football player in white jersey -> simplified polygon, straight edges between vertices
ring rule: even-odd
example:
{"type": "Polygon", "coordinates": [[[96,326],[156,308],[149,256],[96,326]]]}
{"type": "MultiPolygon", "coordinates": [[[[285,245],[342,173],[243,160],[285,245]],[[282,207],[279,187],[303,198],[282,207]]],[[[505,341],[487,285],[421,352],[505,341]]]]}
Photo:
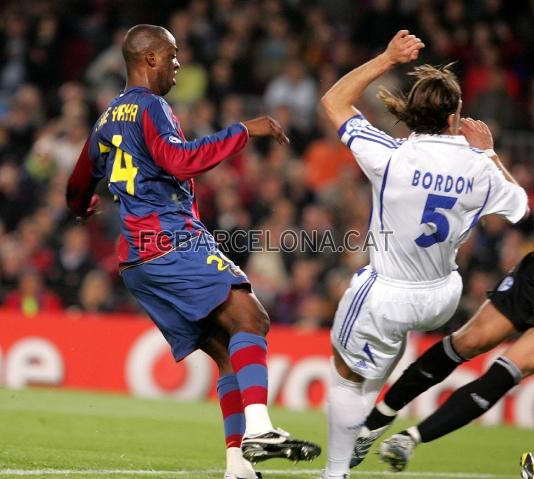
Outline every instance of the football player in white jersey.
{"type": "Polygon", "coordinates": [[[398,64],[415,60],[424,45],[421,39],[402,29],[392,39],[383,53],[345,75],[324,94],[322,103],[329,119],[339,130],[340,138],[351,150],[372,185],[373,206],[369,228],[375,238],[383,238],[370,253],[370,264],[355,274],[350,286],[339,303],[331,333],[334,354],[331,381],[328,394],[329,450],[324,479],[347,478],[356,437],[382,386],[402,354],[408,332],[433,330],[444,324],[455,311],[461,294],[462,284],[455,262],[457,248],[482,216],[492,213],[502,214],[513,223],[522,219],[527,209],[527,196],[503,166],[493,151],[492,135],[484,124],[460,119],[461,90],[455,76],[447,69],[425,65],[415,68],[411,74],[416,80],[408,95],[395,95],[384,89],[378,94],[390,111],[413,131],[407,140],[396,139],[372,126],[354,105],[370,83],[398,64]],[[460,135],[461,125],[472,126],[460,135]]]}

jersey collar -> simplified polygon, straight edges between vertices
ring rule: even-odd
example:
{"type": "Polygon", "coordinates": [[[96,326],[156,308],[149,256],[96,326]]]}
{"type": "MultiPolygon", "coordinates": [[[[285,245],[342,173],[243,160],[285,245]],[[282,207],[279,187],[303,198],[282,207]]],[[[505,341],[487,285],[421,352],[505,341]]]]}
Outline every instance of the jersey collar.
{"type": "Polygon", "coordinates": [[[153,93],[151,89],[141,86],[134,86],[124,90],[120,91],[120,96],[133,92],[140,92],[153,93]]]}
{"type": "Polygon", "coordinates": [[[409,137],[410,141],[419,143],[420,142],[443,143],[449,144],[462,145],[467,146],[468,142],[463,135],[454,135],[432,134],[425,134],[411,133],[409,137]]]}

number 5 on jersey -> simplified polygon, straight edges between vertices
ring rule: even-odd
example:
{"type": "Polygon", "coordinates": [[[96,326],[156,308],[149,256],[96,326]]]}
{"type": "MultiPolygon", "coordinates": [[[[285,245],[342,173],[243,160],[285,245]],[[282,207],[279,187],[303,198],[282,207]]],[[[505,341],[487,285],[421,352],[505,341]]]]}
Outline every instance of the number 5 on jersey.
{"type": "Polygon", "coordinates": [[[431,234],[422,234],[414,240],[419,247],[427,248],[437,243],[445,241],[449,233],[450,227],[447,217],[442,213],[436,211],[437,208],[444,209],[452,209],[458,198],[442,195],[429,194],[425,205],[421,221],[421,224],[426,224],[431,223],[435,225],[436,231],[431,234]]]}
{"type": "Polygon", "coordinates": [[[138,168],[133,165],[133,158],[131,154],[123,151],[120,147],[123,138],[122,135],[113,135],[112,140],[112,144],[116,147],[116,151],[111,173],[110,182],[126,182],[126,192],[133,196],[135,193],[135,185],[134,181],[138,170],[138,168]]]}

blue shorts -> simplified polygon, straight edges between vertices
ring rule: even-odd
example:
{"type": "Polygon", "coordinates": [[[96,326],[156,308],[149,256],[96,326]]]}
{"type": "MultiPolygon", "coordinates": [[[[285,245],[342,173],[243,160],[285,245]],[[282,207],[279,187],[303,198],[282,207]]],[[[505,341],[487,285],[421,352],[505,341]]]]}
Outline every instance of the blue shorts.
{"type": "Polygon", "coordinates": [[[210,321],[202,321],[215,309],[227,300],[232,287],[240,285],[250,289],[250,284],[246,275],[230,260],[219,251],[216,243],[212,236],[204,233],[163,256],[142,264],[123,270],[122,275],[127,288],[136,298],[163,334],[171,347],[174,358],[179,361],[201,346],[210,336],[213,326],[210,321]]]}

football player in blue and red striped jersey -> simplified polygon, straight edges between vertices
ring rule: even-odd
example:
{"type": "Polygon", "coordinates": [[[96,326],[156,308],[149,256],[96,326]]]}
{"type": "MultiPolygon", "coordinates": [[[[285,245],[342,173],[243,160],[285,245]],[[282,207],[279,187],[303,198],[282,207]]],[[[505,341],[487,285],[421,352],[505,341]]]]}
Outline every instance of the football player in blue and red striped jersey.
{"type": "Polygon", "coordinates": [[[67,201],[72,212],[81,217],[91,216],[98,206],[98,198],[94,193],[95,185],[105,177],[119,206],[122,231],[118,246],[119,266],[125,283],[144,308],[170,344],[174,357],[178,361],[197,349],[203,350],[216,361],[220,374],[218,392],[223,415],[227,450],[227,468],[224,479],[252,479],[257,476],[250,463],[276,457],[286,457],[292,460],[311,460],[321,452],[315,444],[293,439],[288,433],[272,426],[267,407],[266,335],[269,327],[268,315],[253,293],[247,276],[219,251],[216,243],[199,218],[193,179],[244,148],[251,136],[271,136],[282,144],[289,141],[277,121],[267,116],[232,125],[212,135],[189,142],[184,136],[178,120],[163,97],[173,85],[179,66],[175,39],[165,28],[152,25],[138,25],[127,31],[122,48],[127,70],[127,87],[113,100],[94,126],[68,182],[67,201]]]}

